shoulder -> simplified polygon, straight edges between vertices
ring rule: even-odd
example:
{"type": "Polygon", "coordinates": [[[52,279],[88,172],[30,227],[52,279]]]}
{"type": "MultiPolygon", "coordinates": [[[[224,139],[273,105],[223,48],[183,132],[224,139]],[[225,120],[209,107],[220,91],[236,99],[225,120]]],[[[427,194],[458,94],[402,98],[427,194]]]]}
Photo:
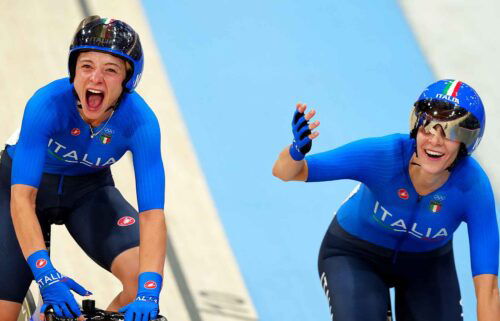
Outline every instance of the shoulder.
{"type": "Polygon", "coordinates": [[[28,106],[31,106],[31,108],[39,108],[43,107],[45,111],[53,109],[59,106],[74,102],[75,98],[73,92],[73,87],[68,78],[63,78],[54,81],[39,89],[35,92],[28,102],[28,106]]]}
{"type": "Polygon", "coordinates": [[[119,108],[123,110],[127,118],[136,125],[156,123],[157,119],[155,113],[141,96],[136,92],[134,92],[125,94],[122,100],[121,104],[119,108]]]}
{"type": "Polygon", "coordinates": [[[483,189],[491,190],[491,185],[488,176],[478,161],[471,157],[466,157],[459,162],[453,171],[455,185],[463,191],[466,192],[475,191],[483,189]]]}
{"type": "Polygon", "coordinates": [[[64,78],[52,82],[37,90],[27,102],[23,118],[27,122],[31,124],[37,124],[41,126],[42,122],[45,126],[48,122],[58,122],[60,118],[64,116],[67,112],[69,110],[68,105],[75,103],[75,98],[73,92],[73,86],[69,82],[68,78],[64,78]]]}
{"type": "Polygon", "coordinates": [[[69,82],[69,78],[63,78],[54,81],[42,87],[35,92],[32,98],[41,99],[49,99],[66,98],[70,97],[74,99],[73,92],[73,85],[69,82]]]}
{"type": "Polygon", "coordinates": [[[154,112],[145,101],[138,93],[134,92],[132,93],[128,93],[124,95],[117,110],[116,117],[116,121],[118,125],[124,132],[125,136],[138,138],[139,137],[155,135],[159,136],[160,129],[159,128],[159,124],[154,112]]]}

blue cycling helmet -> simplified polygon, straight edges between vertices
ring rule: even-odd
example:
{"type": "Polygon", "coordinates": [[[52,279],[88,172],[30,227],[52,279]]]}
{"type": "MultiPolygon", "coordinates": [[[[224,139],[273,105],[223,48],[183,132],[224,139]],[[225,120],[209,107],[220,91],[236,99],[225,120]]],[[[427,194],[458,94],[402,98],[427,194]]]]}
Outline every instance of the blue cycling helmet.
{"type": "Polygon", "coordinates": [[[128,92],[133,92],[137,85],[143,72],[144,58],[139,36],[130,26],[123,21],[105,18],[95,15],[86,18],[80,23],[71,42],[68,65],[69,69],[70,80],[71,84],[74,81],[76,61],[79,53],[83,51],[98,51],[112,54],[129,62],[131,66],[132,70],[127,72],[127,76],[123,84],[124,89],[128,92]]]}
{"type": "Polygon", "coordinates": [[[422,93],[414,105],[410,120],[411,137],[415,138],[418,130],[423,125],[425,129],[430,128],[440,124],[447,138],[457,141],[462,142],[462,154],[471,155],[479,144],[483,135],[485,127],[485,114],[483,104],[477,92],[471,87],[465,83],[457,80],[446,79],[437,81],[426,88],[422,93]]]}

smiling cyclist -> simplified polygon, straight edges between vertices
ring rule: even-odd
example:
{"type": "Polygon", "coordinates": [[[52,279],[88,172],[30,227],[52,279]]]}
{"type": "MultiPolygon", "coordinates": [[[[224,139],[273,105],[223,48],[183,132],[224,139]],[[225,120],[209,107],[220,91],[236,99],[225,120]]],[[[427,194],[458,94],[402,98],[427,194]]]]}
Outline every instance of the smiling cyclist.
{"type": "Polygon", "coordinates": [[[478,145],[485,130],[485,116],[482,102],[477,93],[465,83],[453,80],[440,80],[426,88],[417,101],[411,114],[410,135],[396,134],[378,138],[363,139],[326,152],[305,157],[319,133],[315,130],[319,125],[319,121],[309,122],[315,114],[314,109],[305,115],[306,105],[298,104],[292,125],[294,141],[282,151],[273,168],[273,174],[280,179],[313,182],[348,179],[361,182],[338,210],[323,240],[318,261],[320,279],[328,299],[332,321],[385,321],[389,302],[389,288],[395,287],[396,320],[401,321],[463,321],[459,285],[453,258],[452,236],[462,221],[467,223],[469,236],[472,272],[477,298],[478,321],[500,321],[500,301],[498,288],[499,238],[493,193],[487,176],[478,163],[470,156],[478,145]]]}
{"type": "Polygon", "coordinates": [[[9,139],[6,148],[2,153],[0,168],[0,234],[2,238],[0,249],[0,321],[15,321],[30,283],[33,279],[38,283],[44,303],[41,312],[51,305],[58,316],[83,318],[71,290],[83,296],[91,293],[72,279],[60,273],[52,263],[43,240],[52,223],[65,224],[72,236],[89,257],[120,280],[124,288],[109,305],[108,310],[124,312],[126,321],[155,319],[159,311],[158,305],[166,248],[166,227],[164,215],[164,169],[161,156],[159,123],[152,110],[135,90],[142,74],[144,58],[138,34],[127,24],[121,21],[92,16],[83,20],[78,27],[71,43],[68,62],[69,77],[57,80],[38,90],[27,103],[20,132],[9,139]],[[132,151],[139,213],[126,201],[114,185],[110,167],[122,157],[126,151],[132,151]]]}

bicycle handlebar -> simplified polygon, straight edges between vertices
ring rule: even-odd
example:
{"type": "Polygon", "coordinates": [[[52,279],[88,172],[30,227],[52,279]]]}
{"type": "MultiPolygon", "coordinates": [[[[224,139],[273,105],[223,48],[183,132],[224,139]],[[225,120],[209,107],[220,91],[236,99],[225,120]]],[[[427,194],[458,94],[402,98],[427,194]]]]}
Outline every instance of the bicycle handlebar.
{"type": "MultiPolygon", "coordinates": [[[[87,320],[98,321],[123,321],[125,316],[121,313],[106,311],[99,309],[95,308],[95,300],[82,300],[82,308],[81,312],[87,320]]],[[[77,318],[65,318],[57,317],[54,313],[53,309],[49,308],[45,313],[45,317],[46,321],[77,321],[77,318]]],[[[168,321],[164,316],[159,315],[157,319],[151,321],[168,321]]]]}

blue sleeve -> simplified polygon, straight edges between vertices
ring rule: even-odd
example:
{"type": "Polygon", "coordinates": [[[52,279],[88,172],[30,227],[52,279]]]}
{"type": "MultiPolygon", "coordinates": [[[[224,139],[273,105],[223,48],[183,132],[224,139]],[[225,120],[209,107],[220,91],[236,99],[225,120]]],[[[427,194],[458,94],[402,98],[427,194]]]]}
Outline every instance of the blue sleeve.
{"type": "Polygon", "coordinates": [[[308,169],[308,175],[307,182],[314,182],[344,179],[353,179],[367,184],[372,178],[376,179],[388,172],[392,173],[403,164],[402,158],[404,155],[404,143],[402,139],[403,135],[396,135],[381,137],[364,139],[350,143],[329,151],[311,155],[306,157],[308,169]]]}
{"type": "Polygon", "coordinates": [[[481,170],[479,174],[475,176],[473,184],[474,188],[470,189],[466,194],[467,200],[466,199],[467,206],[465,218],[468,228],[469,241],[470,245],[471,267],[473,276],[481,274],[498,274],[499,262],[499,235],[495,207],[494,197],[490,183],[485,173],[481,170]]]}
{"type": "Polygon", "coordinates": [[[51,132],[56,125],[56,116],[53,108],[49,108],[53,102],[50,97],[38,91],[27,103],[24,113],[19,139],[16,145],[13,161],[11,184],[23,184],[38,188],[41,178],[49,140],[51,132]]]}
{"type": "Polygon", "coordinates": [[[139,212],[154,209],[164,209],[165,185],[165,176],[161,153],[161,139],[160,130],[157,118],[148,106],[148,111],[142,114],[141,119],[137,125],[131,138],[130,148],[133,155],[133,161],[135,174],[137,195],[139,212]]]}

